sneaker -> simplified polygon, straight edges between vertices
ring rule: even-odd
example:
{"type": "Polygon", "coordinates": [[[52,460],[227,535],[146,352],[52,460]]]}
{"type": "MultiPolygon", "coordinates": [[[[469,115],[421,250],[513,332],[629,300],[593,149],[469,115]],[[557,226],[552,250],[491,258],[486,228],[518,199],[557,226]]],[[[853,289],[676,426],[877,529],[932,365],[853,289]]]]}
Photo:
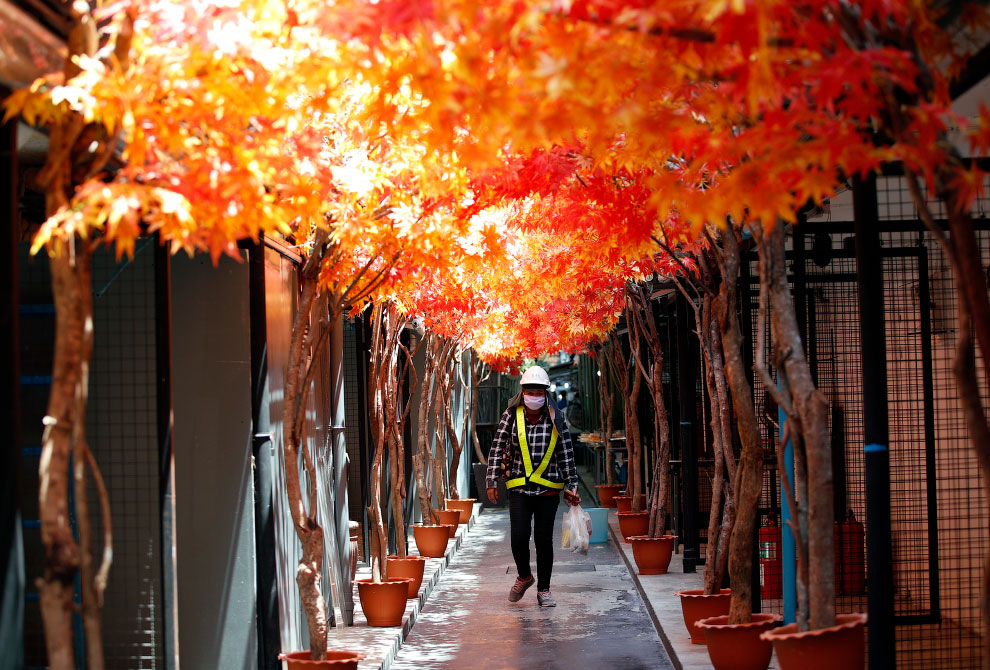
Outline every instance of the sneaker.
{"type": "Polygon", "coordinates": [[[538,591],[537,598],[539,606],[544,607],[556,607],[556,602],[549,590],[545,591],[538,591]]]}
{"type": "Polygon", "coordinates": [[[528,579],[524,580],[517,577],[514,584],[511,588],[508,598],[509,602],[518,602],[523,596],[526,590],[535,583],[535,578],[531,575],[528,579]]]}

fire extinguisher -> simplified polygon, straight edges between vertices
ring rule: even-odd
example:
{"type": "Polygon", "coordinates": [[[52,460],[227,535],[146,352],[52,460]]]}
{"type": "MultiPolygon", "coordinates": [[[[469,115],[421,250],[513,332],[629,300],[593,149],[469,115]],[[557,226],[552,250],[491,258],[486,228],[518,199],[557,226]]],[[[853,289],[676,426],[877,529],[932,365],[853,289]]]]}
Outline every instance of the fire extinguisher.
{"type": "Polygon", "coordinates": [[[759,557],[761,598],[782,598],[782,560],[780,549],[782,538],[781,529],[775,525],[775,520],[771,519],[768,525],[761,527],[759,531],[759,557]]]}
{"type": "Polygon", "coordinates": [[[836,561],[836,583],[838,595],[862,595],[865,590],[865,529],[863,524],[856,519],[853,510],[849,509],[845,521],[836,524],[834,534],[836,561]]]}

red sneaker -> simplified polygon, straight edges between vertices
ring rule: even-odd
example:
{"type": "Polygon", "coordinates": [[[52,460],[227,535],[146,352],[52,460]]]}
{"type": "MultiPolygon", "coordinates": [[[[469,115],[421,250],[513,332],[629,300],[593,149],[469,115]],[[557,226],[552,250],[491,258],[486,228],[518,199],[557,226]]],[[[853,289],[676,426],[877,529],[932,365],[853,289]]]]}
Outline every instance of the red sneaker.
{"type": "Polygon", "coordinates": [[[523,596],[526,590],[535,583],[535,579],[532,574],[528,579],[524,580],[517,577],[514,584],[511,588],[508,598],[509,602],[518,602],[523,596]]]}

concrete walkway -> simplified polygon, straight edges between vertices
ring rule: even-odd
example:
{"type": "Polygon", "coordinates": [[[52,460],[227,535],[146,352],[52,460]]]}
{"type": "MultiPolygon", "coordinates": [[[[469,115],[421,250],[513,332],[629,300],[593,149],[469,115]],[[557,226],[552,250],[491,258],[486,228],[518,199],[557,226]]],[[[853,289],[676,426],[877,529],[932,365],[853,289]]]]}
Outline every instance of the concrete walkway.
{"type": "MultiPolygon", "coordinates": [[[[466,668],[493,670],[539,667],[543,670],[593,668],[628,670],[673,668],[649,613],[613,540],[591,546],[587,556],[560,548],[560,517],[567,507],[561,503],[555,528],[555,565],[551,589],[559,605],[555,608],[538,608],[533,587],[518,604],[508,603],[507,593],[516,575],[508,540],[509,522],[507,510],[488,510],[475,520],[469,539],[454,556],[389,669],[394,670],[448,670],[466,668]]],[[[535,550],[531,554],[535,570],[535,550]]]]}

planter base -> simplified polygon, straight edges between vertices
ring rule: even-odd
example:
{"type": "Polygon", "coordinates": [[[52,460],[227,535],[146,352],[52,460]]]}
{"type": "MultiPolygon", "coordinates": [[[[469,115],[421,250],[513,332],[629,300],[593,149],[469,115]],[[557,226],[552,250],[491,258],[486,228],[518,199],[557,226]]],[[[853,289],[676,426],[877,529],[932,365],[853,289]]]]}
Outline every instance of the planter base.
{"type": "Polygon", "coordinates": [[[628,543],[631,536],[641,536],[647,534],[649,527],[649,511],[641,511],[639,512],[619,512],[616,514],[623,540],[628,543]]]}
{"type": "Polygon", "coordinates": [[[459,513],[459,518],[456,523],[465,524],[469,521],[473,512],[473,507],[476,500],[468,498],[469,499],[446,499],[445,502],[447,510],[457,510],[459,513]]]}
{"type": "Polygon", "coordinates": [[[630,536],[628,540],[632,546],[634,559],[640,575],[651,575],[666,574],[677,537],[672,535],[655,538],[644,536],[630,536]]]}
{"type": "Polygon", "coordinates": [[[400,626],[406,605],[409,582],[408,578],[389,579],[380,583],[376,583],[369,579],[356,580],[362,610],[369,626],[376,627],[400,626]]]}
{"type": "Polygon", "coordinates": [[[769,642],[761,639],[761,633],[772,628],[781,620],[781,616],[776,614],[759,614],[753,613],[751,622],[746,624],[728,624],[728,615],[723,615],[701,619],[695,622],[696,628],[701,630],[705,637],[709,655],[715,670],[766,670],[770,663],[773,649],[769,642]]]}
{"type": "Polygon", "coordinates": [[[423,580],[426,558],[421,556],[409,556],[402,558],[395,556],[388,556],[386,560],[387,562],[387,573],[390,578],[406,578],[410,579],[407,598],[411,599],[417,597],[423,580]]]}
{"type": "Polygon", "coordinates": [[[421,556],[435,558],[441,558],[445,555],[450,535],[448,527],[439,525],[427,526],[419,524],[412,525],[415,543],[421,556]]]}
{"type": "Polygon", "coordinates": [[[615,508],[616,504],[614,500],[614,496],[618,495],[620,491],[624,488],[624,484],[602,484],[595,487],[597,491],[601,508],[615,508]]]}
{"type": "Polygon", "coordinates": [[[791,624],[762,633],[761,639],[772,642],[781,670],[822,670],[828,668],[839,668],[843,670],[860,670],[864,669],[865,645],[864,629],[867,619],[866,613],[836,614],[836,626],[804,632],[797,632],[797,624],[791,624]]]}
{"type": "Polygon", "coordinates": [[[311,661],[309,651],[292,652],[287,654],[280,654],[278,659],[286,662],[288,670],[357,670],[359,661],[364,658],[364,654],[360,652],[330,650],[326,651],[326,660],[316,661],[311,661]]]}
{"type": "Polygon", "coordinates": [[[691,589],[676,592],[675,595],[680,597],[684,620],[693,644],[705,644],[704,633],[694,625],[697,620],[720,615],[728,615],[731,593],[730,589],[721,589],[719,593],[706,595],[703,589],[691,589]]]}

